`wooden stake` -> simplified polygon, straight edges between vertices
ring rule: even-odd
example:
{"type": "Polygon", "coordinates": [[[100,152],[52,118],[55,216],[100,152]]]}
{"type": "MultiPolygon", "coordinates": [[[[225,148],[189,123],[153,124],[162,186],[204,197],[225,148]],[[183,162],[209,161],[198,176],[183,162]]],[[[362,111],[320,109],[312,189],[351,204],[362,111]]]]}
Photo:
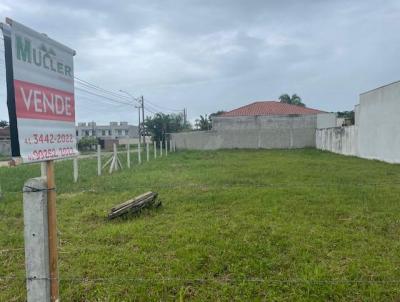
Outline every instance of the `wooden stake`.
{"type": "Polygon", "coordinates": [[[54,176],[54,161],[46,161],[47,173],[47,182],[48,218],[48,230],[49,258],[50,282],[50,301],[53,302],[59,301],[59,291],[58,268],[58,261],[57,238],[57,227],[56,204],[55,177],[54,176]]]}
{"type": "Polygon", "coordinates": [[[98,176],[102,175],[101,174],[101,146],[99,145],[97,145],[97,172],[98,176]]]}
{"type": "Polygon", "coordinates": [[[128,142],[127,147],[127,167],[130,168],[130,145],[128,142]]]}
{"type": "Polygon", "coordinates": [[[137,149],[138,153],[138,164],[141,164],[141,148],[140,139],[139,142],[137,146],[138,150],[137,149]]]}
{"type": "Polygon", "coordinates": [[[46,177],[47,169],[46,162],[41,162],[41,177],[46,177]]]}
{"type": "Polygon", "coordinates": [[[78,180],[79,173],[78,168],[78,157],[74,157],[73,160],[73,178],[75,184],[78,180]]]}

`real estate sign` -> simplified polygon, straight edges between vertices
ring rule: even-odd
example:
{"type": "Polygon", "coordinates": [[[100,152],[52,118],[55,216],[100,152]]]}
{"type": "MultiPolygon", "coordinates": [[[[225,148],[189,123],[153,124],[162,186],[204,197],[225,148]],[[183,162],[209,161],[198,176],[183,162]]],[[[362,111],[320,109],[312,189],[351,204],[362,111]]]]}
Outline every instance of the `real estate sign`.
{"type": "Polygon", "coordinates": [[[13,20],[7,18],[5,24],[1,24],[4,37],[7,84],[7,101],[10,120],[12,147],[12,156],[19,159],[24,163],[52,160],[78,155],[76,144],[73,58],[75,51],[51,39],[44,34],[39,33],[13,20]]]}

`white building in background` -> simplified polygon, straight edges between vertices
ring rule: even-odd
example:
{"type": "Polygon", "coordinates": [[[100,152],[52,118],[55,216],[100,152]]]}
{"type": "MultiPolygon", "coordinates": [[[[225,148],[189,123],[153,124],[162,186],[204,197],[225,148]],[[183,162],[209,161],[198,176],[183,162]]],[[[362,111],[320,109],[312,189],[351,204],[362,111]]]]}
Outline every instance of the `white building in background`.
{"type": "Polygon", "coordinates": [[[80,122],[76,128],[76,132],[78,141],[84,137],[89,137],[93,136],[102,139],[110,140],[111,139],[125,140],[130,139],[138,139],[139,135],[137,126],[129,125],[128,122],[112,122],[108,125],[98,125],[94,122],[84,123],[86,122],[80,122]]]}

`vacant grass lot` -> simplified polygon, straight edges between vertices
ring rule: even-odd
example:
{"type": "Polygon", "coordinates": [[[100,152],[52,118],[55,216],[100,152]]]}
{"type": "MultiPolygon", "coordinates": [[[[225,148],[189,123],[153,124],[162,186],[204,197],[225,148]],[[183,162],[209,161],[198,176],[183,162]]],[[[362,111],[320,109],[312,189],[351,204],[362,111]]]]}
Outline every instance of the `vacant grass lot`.
{"type": "MultiPolygon", "coordinates": [[[[57,163],[58,211],[59,220],[61,297],[63,301],[258,301],[400,301],[400,166],[336,155],[315,150],[271,151],[255,151],[233,150],[213,152],[180,152],[114,174],[97,177],[95,160],[80,161],[81,178],[78,184],[72,184],[72,162],[66,161],[57,163]],[[104,218],[109,208],[147,190],[157,191],[163,203],[163,208],[142,213],[139,217],[130,217],[109,222],[104,218]]],[[[39,175],[39,166],[32,165],[9,169],[0,167],[0,182],[5,197],[0,203],[0,301],[22,301],[26,300],[24,274],[23,227],[21,189],[25,179],[39,175]]]]}

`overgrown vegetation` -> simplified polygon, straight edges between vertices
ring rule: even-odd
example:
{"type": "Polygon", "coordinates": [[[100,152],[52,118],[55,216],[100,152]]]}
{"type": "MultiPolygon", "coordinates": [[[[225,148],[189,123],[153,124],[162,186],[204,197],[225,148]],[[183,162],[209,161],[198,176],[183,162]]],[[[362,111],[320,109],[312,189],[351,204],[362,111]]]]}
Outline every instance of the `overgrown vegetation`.
{"type": "MultiPolygon", "coordinates": [[[[96,176],[96,161],[90,159],[80,161],[81,180],[76,184],[72,184],[72,162],[64,161],[56,163],[56,176],[58,196],[58,220],[60,247],[61,296],[63,301],[326,301],[396,301],[400,299],[400,240],[400,166],[331,154],[314,150],[248,150],[232,150],[212,152],[180,152],[110,175],[96,176]],[[106,213],[114,205],[149,190],[157,191],[164,207],[128,219],[106,220],[106,213]]],[[[23,242],[22,185],[27,178],[40,175],[39,165],[28,165],[15,168],[0,168],[0,181],[5,197],[0,203],[0,301],[25,301],[24,260],[23,242]]]]}
{"type": "Polygon", "coordinates": [[[348,119],[350,124],[353,125],[354,125],[355,121],[355,115],[354,110],[350,110],[352,111],[339,111],[336,113],[337,117],[342,118],[348,119]]]}
{"type": "Polygon", "coordinates": [[[212,126],[212,119],[221,115],[226,112],[222,110],[219,110],[219,111],[212,113],[208,116],[206,113],[204,116],[202,115],[197,119],[195,121],[195,130],[205,131],[210,130],[211,130],[212,126]]]}
{"type": "Polygon", "coordinates": [[[164,141],[166,138],[166,134],[190,129],[191,125],[187,122],[185,123],[184,119],[182,114],[171,114],[157,113],[153,116],[147,117],[146,116],[145,123],[146,132],[150,133],[153,141],[159,142],[160,140],[164,141]]]}
{"type": "Polygon", "coordinates": [[[78,144],[78,148],[81,152],[82,151],[96,150],[96,148],[99,142],[98,138],[94,136],[90,136],[86,137],[82,137],[79,141],[78,144]]]}

